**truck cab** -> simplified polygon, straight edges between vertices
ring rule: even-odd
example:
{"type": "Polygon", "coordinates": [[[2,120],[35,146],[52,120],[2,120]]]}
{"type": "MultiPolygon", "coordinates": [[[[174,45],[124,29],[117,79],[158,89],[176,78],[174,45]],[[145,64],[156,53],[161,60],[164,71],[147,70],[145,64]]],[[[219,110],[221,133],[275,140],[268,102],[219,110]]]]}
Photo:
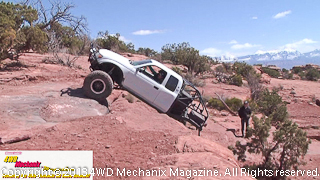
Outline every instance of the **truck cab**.
{"type": "Polygon", "coordinates": [[[154,60],[147,60],[132,62],[133,68],[134,66],[134,71],[129,71],[124,80],[122,84],[124,88],[138,96],[154,106],[157,110],[161,112],[166,113],[178,95],[183,83],[182,77],[170,69],[169,69],[162,64],[154,60]]]}

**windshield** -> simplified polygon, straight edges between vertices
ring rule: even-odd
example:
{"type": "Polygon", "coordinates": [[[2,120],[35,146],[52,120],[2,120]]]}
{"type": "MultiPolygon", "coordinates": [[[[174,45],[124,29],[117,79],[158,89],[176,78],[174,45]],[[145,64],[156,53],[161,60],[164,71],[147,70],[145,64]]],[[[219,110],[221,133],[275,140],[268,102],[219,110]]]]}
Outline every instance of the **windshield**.
{"type": "Polygon", "coordinates": [[[153,62],[149,59],[147,60],[137,61],[133,61],[132,64],[134,66],[136,66],[149,63],[153,62]]]}

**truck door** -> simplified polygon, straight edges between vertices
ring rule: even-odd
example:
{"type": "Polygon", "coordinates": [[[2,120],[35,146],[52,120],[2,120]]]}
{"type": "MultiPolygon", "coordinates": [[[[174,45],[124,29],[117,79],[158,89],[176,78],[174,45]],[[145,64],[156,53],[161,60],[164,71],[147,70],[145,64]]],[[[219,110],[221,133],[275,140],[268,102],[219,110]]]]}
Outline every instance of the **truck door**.
{"type": "Polygon", "coordinates": [[[155,100],[159,93],[161,89],[161,84],[167,73],[158,67],[153,65],[148,65],[137,68],[136,72],[135,73],[129,76],[127,76],[126,83],[128,88],[143,99],[153,105],[154,100],[155,100]],[[162,77],[160,77],[160,73],[162,73],[162,77]]]}
{"type": "Polygon", "coordinates": [[[178,86],[179,80],[175,77],[171,75],[170,76],[167,81],[164,81],[165,85],[161,86],[161,88],[160,92],[156,98],[154,102],[155,106],[160,110],[163,112],[167,112],[175,100],[179,91],[180,88],[176,86],[178,86]]]}

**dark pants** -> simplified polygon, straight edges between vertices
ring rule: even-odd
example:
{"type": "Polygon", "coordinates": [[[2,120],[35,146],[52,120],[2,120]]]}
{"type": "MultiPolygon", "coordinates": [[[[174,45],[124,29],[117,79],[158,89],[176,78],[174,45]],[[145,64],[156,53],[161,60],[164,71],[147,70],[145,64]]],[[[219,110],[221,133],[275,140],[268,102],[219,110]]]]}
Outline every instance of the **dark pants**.
{"type": "Polygon", "coordinates": [[[249,126],[249,119],[251,118],[242,118],[241,120],[241,124],[242,136],[246,135],[244,133],[244,127],[246,123],[246,132],[249,126]]]}

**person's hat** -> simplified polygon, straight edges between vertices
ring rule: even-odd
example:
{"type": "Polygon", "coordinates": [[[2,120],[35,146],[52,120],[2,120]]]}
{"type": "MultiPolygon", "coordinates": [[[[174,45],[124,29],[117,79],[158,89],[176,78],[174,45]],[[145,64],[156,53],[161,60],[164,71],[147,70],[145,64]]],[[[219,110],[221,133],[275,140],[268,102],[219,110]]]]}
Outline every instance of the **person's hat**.
{"type": "Polygon", "coordinates": [[[244,104],[248,104],[248,101],[245,101],[244,104]]]}

